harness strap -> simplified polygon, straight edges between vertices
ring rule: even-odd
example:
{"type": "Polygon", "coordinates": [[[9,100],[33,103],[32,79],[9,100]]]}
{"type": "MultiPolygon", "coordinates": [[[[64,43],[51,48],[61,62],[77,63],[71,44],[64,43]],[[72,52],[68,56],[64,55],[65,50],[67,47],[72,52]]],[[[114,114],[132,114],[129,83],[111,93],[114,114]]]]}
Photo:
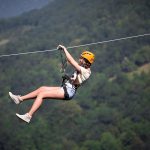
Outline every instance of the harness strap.
{"type": "MultiPolygon", "coordinates": [[[[73,85],[72,81],[70,76],[67,74],[66,75],[67,61],[66,57],[64,57],[63,53],[64,53],[61,48],[61,47],[57,50],[60,50],[61,64],[62,62],[61,72],[63,73],[62,78],[62,85],[60,85],[64,87],[64,90],[66,90],[65,82],[66,84],[67,80],[71,85],[72,83],[72,86],[74,86],[77,91],[77,88],[81,85],[73,85]]],[[[77,75],[77,72],[76,73],[77,75]]]]}
{"type": "Polygon", "coordinates": [[[68,74],[64,74],[62,77],[62,86],[68,81],[70,81],[70,78],[68,74]]]}
{"type": "Polygon", "coordinates": [[[65,58],[63,54],[64,52],[60,49],[62,48],[59,48],[60,52],[61,64],[62,65],[61,68],[61,72],[65,74],[67,66],[67,61],[66,56],[65,58]]]}

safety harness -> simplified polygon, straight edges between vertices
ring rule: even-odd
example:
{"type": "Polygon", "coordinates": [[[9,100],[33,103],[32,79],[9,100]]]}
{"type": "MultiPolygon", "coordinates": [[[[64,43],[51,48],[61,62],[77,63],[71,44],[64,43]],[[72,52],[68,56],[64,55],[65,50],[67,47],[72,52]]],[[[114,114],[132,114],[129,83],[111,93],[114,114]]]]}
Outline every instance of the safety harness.
{"type": "Polygon", "coordinates": [[[64,85],[66,81],[70,80],[70,76],[66,73],[67,64],[67,60],[65,56],[64,57],[64,53],[61,47],[58,48],[58,49],[60,52],[61,64],[61,68],[60,72],[62,73],[62,87],[64,85]]]}
{"type": "MultiPolygon", "coordinates": [[[[64,86],[66,82],[68,82],[72,84],[73,86],[73,80],[71,79],[76,78],[77,74],[78,74],[76,70],[72,75],[67,74],[66,72],[67,64],[67,60],[65,56],[64,57],[64,53],[62,49],[62,48],[57,49],[60,50],[61,65],[62,80],[62,84],[60,85],[64,86]]],[[[80,86],[78,85],[74,85],[76,89],[77,91],[77,88],[80,86]]]]}

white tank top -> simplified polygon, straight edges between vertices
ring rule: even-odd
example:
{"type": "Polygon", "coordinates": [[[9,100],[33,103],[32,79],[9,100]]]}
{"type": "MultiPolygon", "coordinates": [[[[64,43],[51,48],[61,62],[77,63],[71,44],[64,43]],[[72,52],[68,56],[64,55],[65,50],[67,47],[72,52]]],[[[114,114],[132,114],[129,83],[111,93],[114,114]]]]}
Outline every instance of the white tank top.
{"type": "Polygon", "coordinates": [[[81,73],[77,73],[77,71],[75,71],[72,78],[70,79],[76,83],[74,84],[79,84],[77,85],[81,84],[89,78],[91,74],[91,71],[81,66],[81,73]]]}

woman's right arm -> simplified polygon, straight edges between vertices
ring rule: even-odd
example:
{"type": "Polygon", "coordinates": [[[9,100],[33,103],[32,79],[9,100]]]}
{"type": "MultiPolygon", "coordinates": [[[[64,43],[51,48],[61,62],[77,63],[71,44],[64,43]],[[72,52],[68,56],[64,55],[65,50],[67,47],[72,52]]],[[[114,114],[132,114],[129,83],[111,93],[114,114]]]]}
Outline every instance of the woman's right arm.
{"type": "Polygon", "coordinates": [[[68,61],[77,71],[81,72],[81,67],[78,63],[72,56],[68,51],[66,48],[67,47],[62,46],[64,45],[59,45],[58,48],[61,48],[64,52],[68,61]]]}

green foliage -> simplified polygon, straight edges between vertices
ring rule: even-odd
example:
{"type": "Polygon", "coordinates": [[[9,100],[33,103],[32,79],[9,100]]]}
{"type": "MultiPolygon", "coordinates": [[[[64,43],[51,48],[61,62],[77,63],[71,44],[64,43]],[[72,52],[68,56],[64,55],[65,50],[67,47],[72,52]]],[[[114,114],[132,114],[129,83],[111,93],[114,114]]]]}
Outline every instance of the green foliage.
{"type": "MultiPolygon", "coordinates": [[[[77,92],[76,97],[71,101],[45,101],[29,125],[19,122],[16,118],[14,114],[19,111],[16,106],[11,103],[8,96],[9,91],[22,95],[33,90],[42,85],[60,85],[61,77],[59,70],[60,57],[58,52],[26,55],[0,58],[0,117],[0,123],[1,127],[0,138],[0,149],[9,150],[9,149],[20,150],[50,150],[132,150],[148,150],[150,146],[149,144],[150,138],[150,108],[149,110],[150,102],[150,78],[149,71],[138,74],[133,70],[138,70],[139,66],[150,62],[149,53],[149,37],[142,37],[137,39],[127,40],[84,47],[84,49],[90,50],[95,53],[96,60],[92,67],[92,75],[88,82],[83,85],[77,92]],[[130,72],[133,78],[128,77],[130,72]]],[[[63,44],[66,46],[70,46],[105,40],[139,34],[148,33],[150,24],[149,17],[150,0],[138,0],[133,1],[127,0],[108,0],[104,1],[92,0],[92,4],[90,0],[56,0],[41,10],[35,10],[15,18],[0,20],[0,54],[4,54],[42,50],[56,48],[58,44],[63,44]]],[[[83,49],[82,48],[69,49],[70,53],[77,58],[83,49]]],[[[28,110],[33,102],[26,102],[21,104],[21,108],[23,113],[28,110]]]]}
{"type": "Polygon", "coordinates": [[[145,46],[138,51],[137,52],[134,56],[134,60],[136,64],[140,66],[147,63],[150,63],[150,46],[145,46]]]}
{"type": "Polygon", "coordinates": [[[108,132],[104,132],[101,137],[100,146],[100,148],[98,149],[103,150],[111,150],[109,149],[114,150],[121,150],[122,149],[119,142],[112,134],[108,132]]]}

